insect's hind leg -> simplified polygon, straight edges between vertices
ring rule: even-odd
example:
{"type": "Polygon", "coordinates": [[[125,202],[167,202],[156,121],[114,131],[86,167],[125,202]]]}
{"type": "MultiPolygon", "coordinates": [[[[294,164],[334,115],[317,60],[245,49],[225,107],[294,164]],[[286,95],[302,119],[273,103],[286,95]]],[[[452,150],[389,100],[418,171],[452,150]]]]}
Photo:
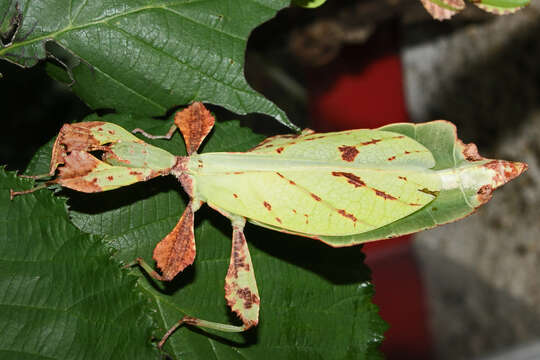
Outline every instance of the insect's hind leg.
{"type": "Polygon", "coordinates": [[[233,228],[231,257],[229,266],[225,281],[225,297],[230,308],[234,312],[239,316],[247,329],[258,324],[260,300],[251,258],[245,236],[243,231],[246,221],[244,217],[232,214],[211,204],[208,205],[229,219],[233,228]]]}
{"type": "Polygon", "coordinates": [[[225,332],[242,332],[258,324],[259,307],[260,301],[249,250],[247,244],[243,231],[245,224],[245,218],[231,214],[210,204],[209,205],[213,208],[231,220],[233,229],[232,242],[232,248],[229,267],[225,281],[225,297],[230,308],[234,312],[241,318],[243,325],[239,326],[208,321],[189,316],[185,316],[168,330],[158,344],[158,347],[162,347],[171,334],[179,327],[185,324],[212,329],[225,332]]]}

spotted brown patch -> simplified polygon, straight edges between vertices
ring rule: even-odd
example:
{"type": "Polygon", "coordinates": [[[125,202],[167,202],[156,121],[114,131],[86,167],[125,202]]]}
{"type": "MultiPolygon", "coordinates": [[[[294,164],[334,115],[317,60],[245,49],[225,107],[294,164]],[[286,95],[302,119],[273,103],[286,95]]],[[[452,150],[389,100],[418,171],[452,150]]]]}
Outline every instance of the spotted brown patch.
{"type": "Polygon", "coordinates": [[[402,180],[407,181],[407,178],[403,176],[398,176],[398,178],[402,180]]]}
{"type": "Polygon", "coordinates": [[[244,308],[249,309],[255,304],[259,304],[260,303],[260,299],[257,295],[252,293],[250,289],[247,287],[236,290],[239,298],[243,300],[243,304],[244,308]]]}
{"type": "Polygon", "coordinates": [[[493,187],[496,188],[508,182],[521,174],[526,171],[528,167],[526,163],[513,162],[501,160],[494,160],[482,165],[485,167],[495,172],[495,173],[492,179],[493,187]]]}
{"type": "Polygon", "coordinates": [[[268,209],[270,212],[272,208],[271,204],[267,203],[269,202],[264,201],[263,203],[264,207],[268,209]]]}
{"type": "Polygon", "coordinates": [[[172,231],[162,240],[156,246],[153,253],[153,257],[161,271],[165,280],[171,280],[180,272],[185,268],[193,263],[196,251],[194,235],[194,213],[192,209],[192,203],[190,200],[182,216],[172,231]]]}
{"type": "Polygon", "coordinates": [[[315,194],[311,193],[310,192],[311,197],[317,201],[321,201],[321,198],[315,194]]]}
{"type": "Polygon", "coordinates": [[[339,176],[347,178],[347,182],[355,186],[356,187],[366,186],[365,182],[361,180],[361,178],[351,173],[343,172],[332,172],[333,177],[334,176],[339,176]]]}
{"type": "Polygon", "coordinates": [[[387,159],[388,161],[392,161],[396,159],[396,156],[392,156],[387,159]]]}
{"type": "Polygon", "coordinates": [[[282,220],[278,217],[275,218],[275,219],[278,223],[282,224],[282,220]]]}
{"type": "Polygon", "coordinates": [[[72,189],[83,192],[90,193],[103,191],[102,187],[97,182],[97,178],[89,179],[85,179],[85,176],[89,175],[100,163],[96,158],[84,151],[73,151],[63,157],[64,166],[60,167],[58,177],[53,182],[72,189]]]}
{"type": "Polygon", "coordinates": [[[491,199],[492,195],[493,189],[491,185],[483,185],[477,192],[477,198],[481,205],[487,202],[491,199]]]}
{"type": "Polygon", "coordinates": [[[276,149],[276,152],[280,154],[285,149],[282,147],[280,147],[276,149]]]}
{"type": "Polygon", "coordinates": [[[238,198],[238,195],[235,193],[233,193],[233,196],[236,198],[238,198]]]}
{"type": "Polygon", "coordinates": [[[109,181],[113,181],[114,179],[114,177],[112,176],[107,176],[107,178],[109,181]]]}
{"type": "Polygon", "coordinates": [[[82,152],[95,150],[100,148],[100,143],[91,133],[92,128],[101,126],[105,122],[85,122],[87,123],[66,124],[62,127],[54,143],[51,158],[49,170],[49,174],[53,175],[59,165],[65,163],[65,157],[69,155],[72,151],[82,151],[82,152]]]}
{"type": "Polygon", "coordinates": [[[339,147],[338,148],[341,153],[341,158],[345,161],[351,162],[355,159],[359,152],[357,148],[353,146],[348,146],[344,145],[339,147]]]}

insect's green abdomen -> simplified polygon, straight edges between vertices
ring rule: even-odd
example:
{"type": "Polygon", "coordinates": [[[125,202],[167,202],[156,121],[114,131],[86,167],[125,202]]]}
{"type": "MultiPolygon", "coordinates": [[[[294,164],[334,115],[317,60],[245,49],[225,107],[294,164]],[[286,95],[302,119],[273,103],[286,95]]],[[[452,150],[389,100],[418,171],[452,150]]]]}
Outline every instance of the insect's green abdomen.
{"type": "Polygon", "coordinates": [[[189,172],[194,179],[196,193],[210,204],[255,221],[290,231],[313,235],[327,235],[331,236],[355,234],[373,230],[406,216],[420,209],[436,197],[441,185],[439,176],[429,168],[435,164],[430,152],[419,143],[401,134],[372,130],[357,130],[344,132],[270,138],[250,153],[210,153],[193,156],[189,166],[189,172]]]}

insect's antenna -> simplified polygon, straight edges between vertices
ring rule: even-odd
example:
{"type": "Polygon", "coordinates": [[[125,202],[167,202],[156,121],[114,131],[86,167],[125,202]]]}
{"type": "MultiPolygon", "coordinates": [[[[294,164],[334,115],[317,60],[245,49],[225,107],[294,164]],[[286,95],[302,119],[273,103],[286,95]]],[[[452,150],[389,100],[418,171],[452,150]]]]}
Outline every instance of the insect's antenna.
{"type": "Polygon", "coordinates": [[[176,113],[174,121],[176,125],[180,130],[184,138],[188,155],[190,155],[196,152],[203,141],[213,127],[215,120],[211,113],[207,110],[203,104],[199,102],[196,102],[181,111],[176,113]]]}

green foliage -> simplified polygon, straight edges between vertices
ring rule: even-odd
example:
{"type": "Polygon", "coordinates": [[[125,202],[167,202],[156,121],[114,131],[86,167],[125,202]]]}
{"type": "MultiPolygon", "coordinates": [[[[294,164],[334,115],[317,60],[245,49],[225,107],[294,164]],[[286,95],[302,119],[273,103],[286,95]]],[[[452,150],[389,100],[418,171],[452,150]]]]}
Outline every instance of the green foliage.
{"type": "MultiPolygon", "coordinates": [[[[292,129],[296,129],[284,112],[250,87],[244,79],[244,55],[248,35],[254,27],[275,16],[277,11],[288,5],[288,0],[229,0],[191,1],[186,0],[86,1],[40,0],[3,1],[0,28],[3,37],[9,36],[11,29],[16,29],[8,44],[0,49],[0,58],[29,68],[52,53],[47,51],[46,43],[54,43],[65,50],[74,92],[93,109],[111,108],[117,111],[152,116],[162,115],[173,106],[199,101],[220,105],[238,114],[255,113],[268,114],[292,129]]],[[[55,69],[50,75],[68,80],[55,69]]]]}
{"type": "Polygon", "coordinates": [[[150,343],[152,324],[150,314],[151,306],[136,287],[136,277],[130,276],[112,261],[102,242],[102,236],[90,235],[79,230],[69,220],[64,200],[55,196],[49,191],[42,191],[9,201],[10,188],[29,188],[32,182],[18,178],[12,173],[7,173],[2,169],[0,173],[0,211],[3,215],[0,221],[0,299],[0,359],[80,359],[84,358],[145,359],[152,357],[154,352],[150,343]]]}
{"type": "Polygon", "coordinates": [[[294,0],[291,2],[295,5],[304,7],[309,8],[315,8],[323,5],[326,1],[327,0],[294,0]]]}

